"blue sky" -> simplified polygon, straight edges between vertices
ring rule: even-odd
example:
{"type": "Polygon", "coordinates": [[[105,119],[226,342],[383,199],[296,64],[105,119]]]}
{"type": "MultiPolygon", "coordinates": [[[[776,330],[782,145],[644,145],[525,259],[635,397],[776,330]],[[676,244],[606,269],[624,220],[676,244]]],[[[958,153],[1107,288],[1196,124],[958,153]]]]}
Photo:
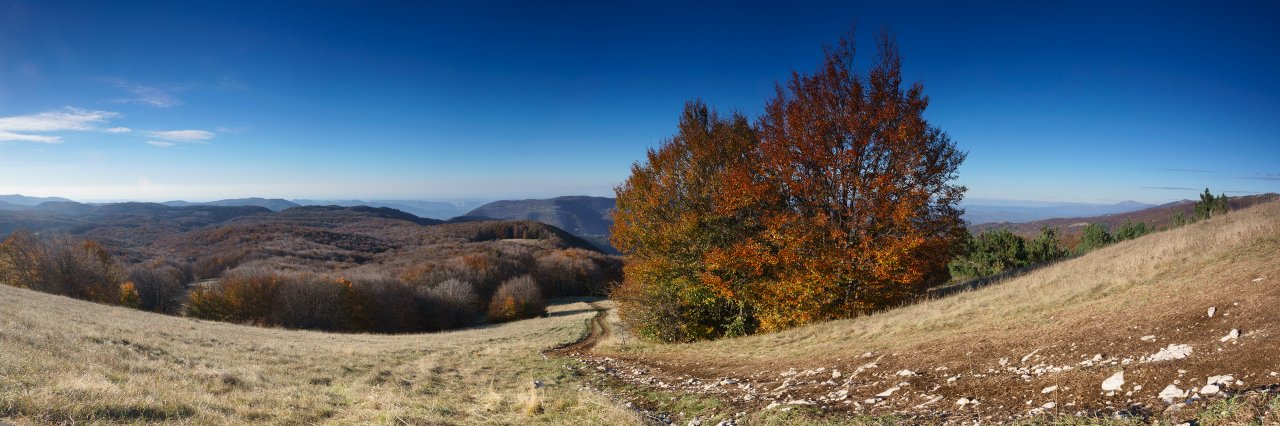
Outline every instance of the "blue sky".
{"type": "Polygon", "coordinates": [[[609,195],[647,149],[672,135],[683,102],[699,97],[721,110],[758,114],[779,80],[817,67],[823,49],[857,22],[866,60],[872,33],[885,26],[897,34],[908,81],[921,81],[933,100],[927,116],[970,154],[960,176],[972,199],[1102,202],[1129,200],[1160,202],[1192,197],[1205,187],[1239,194],[1280,190],[1280,12],[1273,2],[1162,3],[1160,8],[1114,2],[831,2],[662,2],[554,4],[547,2],[48,2],[0,0],[0,192],[79,199],[198,200],[239,197],[400,199],[521,198],[576,194],[609,195]]]}

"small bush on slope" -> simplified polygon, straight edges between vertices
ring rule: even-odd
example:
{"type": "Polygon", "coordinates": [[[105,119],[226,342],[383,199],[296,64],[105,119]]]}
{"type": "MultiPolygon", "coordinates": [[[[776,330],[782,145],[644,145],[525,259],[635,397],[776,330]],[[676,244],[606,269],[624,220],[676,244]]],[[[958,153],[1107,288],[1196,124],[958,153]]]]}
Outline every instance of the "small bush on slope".
{"type": "Polygon", "coordinates": [[[496,323],[511,321],[545,315],[547,311],[547,305],[536,283],[528,276],[522,276],[503,283],[498,289],[490,303],[488,313],[489,322],[496,323]]]}

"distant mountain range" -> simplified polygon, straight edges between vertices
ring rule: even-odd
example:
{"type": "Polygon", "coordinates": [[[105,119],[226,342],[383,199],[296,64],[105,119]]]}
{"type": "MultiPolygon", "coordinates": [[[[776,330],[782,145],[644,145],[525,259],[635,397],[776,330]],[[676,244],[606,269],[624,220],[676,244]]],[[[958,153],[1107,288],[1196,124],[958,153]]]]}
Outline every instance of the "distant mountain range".
{"type": "Polygon", "coordinates": [[[1073,203],[1053,204],[1030,202],[1012,202],[978,201],[972,204],[966,203],[961,206],[965,209],[964,220],[970,224],[979,224],[996,222],[1015,223],[1022,223],[1053,218],[1098,216],[1130,212],[1154,207],[1154,205],[1131,201],[1126,201],[1115,204],[1081,204],[1073,203]]]}
{"type": "Polygon", "coordinates": [[[467,212],[485,203],[487,201],[448,201],[394,200],[360,200],[268,199],[256,198],[249,198],[231,199],[197,203],[182,201],[169,201],[161,204],[175,207],[199,205],[210,206],[255,206],[264,207],[274,211],[278,211],[301,206],[335,206],[348,207],[363,206],[396,209],[423,218],[446,220],[463,215],[467,212]]]}
{"type": "Polygon", "coordinates": [[[612,213],[616,206],[616,200],[612,198],[583,196],[564,196],[548,199],[504,200],[485,204],[467,213],[463,218],[470,220],[481,218],[489,218],[503,220],[531,220],[555,226],[587,240],[604,250],[613,253],[618,253],[609,243],[610,229],[613,223],[612,213]]]}
{"type": "MultiPolygon", "coordinates": [[[[971,224],[969,228],[975,234],[991,230],[1006,229],[1025,237],[1033,237],[1039,234],[1042,227],[1057,228],[1063,236],[1069,240],[1082,232],[1085,226],[1095,223],[1102,224],[1112,231],[1125,224],[1142,222],[1157,228],[1165,227],[1172,224],[1176,215],[1181,212],[1185,218],[1190,218],[1194,212],[1195,201],[1182,200],[1138,210],[1120,213],[1080,217],[1060,217],[1021,223],[1001,222],[971,224]]],[[[1263,203],[1280,199],[1280,194],[1271,193],[1234,197],[1229,198],[1229,204],[1232,210],[1241,209],[1263,203]]]]}
{"type": "Polygon", "coordinates": [[[17,194],[11,195],[0,195],[0,210],[10,210],[19,209],[36,206],[46,202],[70,202],[73,200],[57,197],[30,197],[17,194]]]}
{"type": "Polygon", "coordinates": [[[41,233],[63,233],[97,241],[122,260],[132,264],[161,257],[187,262],[201,259],[220,262],[220,258],[235,259],[234,263],[262,260],[289,269],[330,270],[336,267],[351,268],[376,262],[399,272],[412,270],[416,262],[443,259],[476,250],[510,250],[517,246],[536,250],[574,248],[597,250],[593,244],[553,226],[532,221],[490,221],[467,223],[447,223],[384,207],[299,206],[276,212],[261,206],[223,206],[203,205],[181,206],[137,202],[94,204],[55,201],[17,210],[0,210],[0,236],[19,230],[41,233]]]}
{"type": "Polygon", "coordinates": [[[194,203],[180,200],[163,202],[161,204],[172,207],[203,206],[219,206],[223,207],[240,206],[250,206],[263,207],[273,211],[281,211],[290,208],[302,206],[301,204],[282,199],[267,199],[254,197],[252,198],[228,199],[215,201],[194,203]]]}
{"type": "Polygon", "coordinates": [[[433,219],[446,220],[464,215],[473,209],[484,204],[490,200],[427,201],[419,200],[323,200],[300,199],[293,199],[292,202],[302,205],[334,205],[347,207],[354,206],[387,207],[410,213],[420,217],[433,219]]]}

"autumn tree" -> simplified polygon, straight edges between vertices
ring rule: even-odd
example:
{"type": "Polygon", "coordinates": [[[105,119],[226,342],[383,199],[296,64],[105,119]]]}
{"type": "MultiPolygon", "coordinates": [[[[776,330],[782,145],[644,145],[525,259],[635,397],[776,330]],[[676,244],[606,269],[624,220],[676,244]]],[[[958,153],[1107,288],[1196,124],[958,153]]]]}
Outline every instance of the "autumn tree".
{"type": "Polygon", "coordinates": [[[761,158],[756,172],[765,185],[758,186],[778,201],[764,219],[765,230],[750,246],[772,250],[741,250],[786,272],[773,282],[756,282],[746,294],[752,294],[763,328],[774,329],[820,320],[853,316],[896,304],[921,290],[928,283],[945,279],[945,266],[964,230],[957,206],[966,188],[952,183],[965,156],[945,133],[928,122],[923,115],[930,101],[919,83],[903,88],[899,51],[893,39],[885,32],[877,39],[878,53],[865,77],[854,70],[855,49],[851,36],[827,51],[821,67],[811,75],[794,75],[768,104],[759,124],[761,158]]]}
{"type": "Polygon", "coordinates": [[[625,283],[621,289],[624,315],[644,314],[650,336],[666,340],[688,340],[756,330],[774,330],[815,321],[854,316],[899,303],[931,283],[946,280],[946,263],[965,234],[957,205],[966,189],[953,183],[964,156],[944,132],[930,124],[923,115],[929,101],[919,83],[903,89],[897,46],[888,35],[879,38],[879,52],[866,77],[854,71],[854,45],[850,37],[828,52],[815,74],[796,74],[776,92],[756,126],[747,126],[742,118],[718,119],[697,102],[686,108],[677,136],[649,154],[646,163],[635,165],[626,183],[619,188],[612,242],[628,257],[625,283]]]}
{"type": "Polygon", "coordinates": [[[675,136],[647,154],[647,161],[633,165],[630,177],[616,189],[617,203],[611,235],[611,243],[627,256],[624,273],[625,281],[613,294],[623,306],[622,317],[640,334],[661,340],[682,341],[712,338],[727,334],[744,334],[755,328],[748,307],[731,291],[717,291],[707,282],[710,277],[706,256],[715,249],[728,247],[755,231],[751,210],[745,209],[741,196],[751,185],[750,164],[753,160],[757,143],[754,129],[743,115],[721,116],[699,100],[685,104],[675,136]]]}

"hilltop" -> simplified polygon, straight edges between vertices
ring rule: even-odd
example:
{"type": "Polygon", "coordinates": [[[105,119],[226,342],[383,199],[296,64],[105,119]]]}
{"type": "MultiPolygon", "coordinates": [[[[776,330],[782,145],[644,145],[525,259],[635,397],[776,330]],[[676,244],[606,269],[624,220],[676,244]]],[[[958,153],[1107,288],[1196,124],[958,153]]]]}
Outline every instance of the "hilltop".
{"type": "Polygon", "coordinates": [[[712,423],[748,412],[750,420],[780,423],[828,422],[861,424],[878,422],[984,424],[1031,418],[1044,422],[1089,423],[1119,415],[1118,424],[1147,424],[1150,417],[1179,422],[1201,418],[1232,424],[1254,421],[1280,422],[1280,399],[1271,394],[1280,384],[1280,372],[1273,360],[1280,343],[1280,268],[1275,256],[1280,250],[1280,202],[1273,202],[1116,244],[982,288],[857,318],[816,324],[776,333],[689,344],[651,344],[629,337],[613,317],[614,332],[591,350],[578,353],[589,368],[607,372],[595,384],[632,403],[665,413],[686,412],[675,419],[682,422],[697,416],[712,423]],[[1098,417],[1094,420],[1070,420],[1071,416],[1098,417]]]}
{"type": "Polygon", "coordinates": [[[616,206],[616,200],[612,198],[581,196],[565,196],[548,199],[506,200],[492,202],[481,206],[464,215],[470,218],[489,218],[507,220],[531,220],[552,225],[565,230],[590,241],[603,250],[617,253],[609,243],[609,236],[612,223],[612,212],[616,206]]]}

